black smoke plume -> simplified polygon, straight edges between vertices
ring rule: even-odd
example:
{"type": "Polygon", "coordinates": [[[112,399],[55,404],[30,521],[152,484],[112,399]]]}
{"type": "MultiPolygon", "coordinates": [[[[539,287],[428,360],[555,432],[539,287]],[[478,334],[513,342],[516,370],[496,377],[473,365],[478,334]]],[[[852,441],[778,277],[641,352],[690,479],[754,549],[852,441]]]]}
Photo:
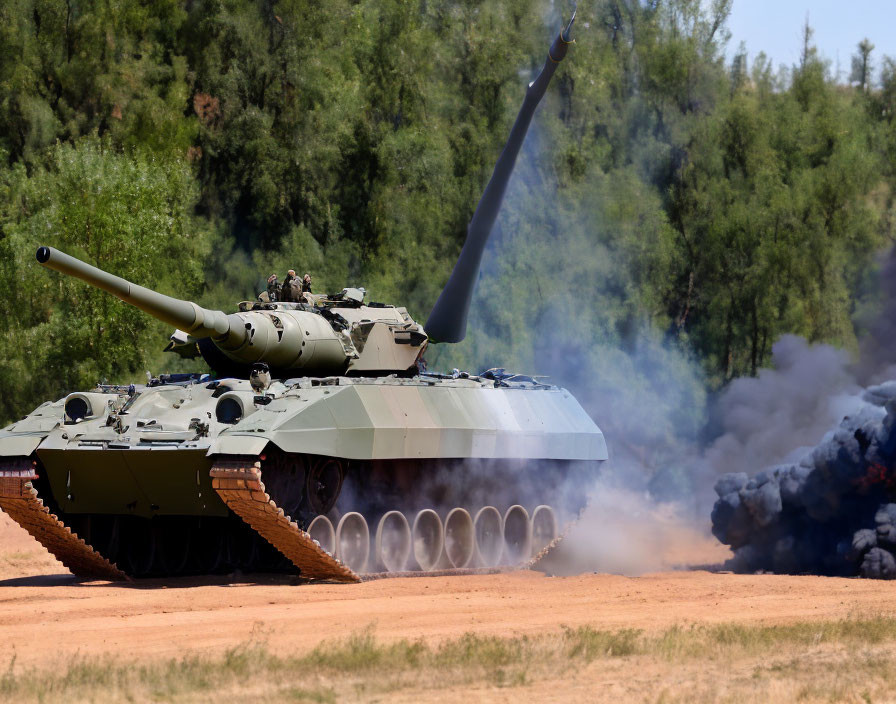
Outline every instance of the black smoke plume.
{"type": "Polygon", "coordinates": [[[896,503],[890,503],[896,484],[896,382],[892,381],[868,388],[861,396],[862,404],[799,461],[770,468],[750,478],[743,472],[724,475],[714,486],[719,497],[712,512],[713,534],[735,551],[729,566],[736,571],[766,571],[849,576],[858,574],[879,578],[896,578],[896,503]]]}

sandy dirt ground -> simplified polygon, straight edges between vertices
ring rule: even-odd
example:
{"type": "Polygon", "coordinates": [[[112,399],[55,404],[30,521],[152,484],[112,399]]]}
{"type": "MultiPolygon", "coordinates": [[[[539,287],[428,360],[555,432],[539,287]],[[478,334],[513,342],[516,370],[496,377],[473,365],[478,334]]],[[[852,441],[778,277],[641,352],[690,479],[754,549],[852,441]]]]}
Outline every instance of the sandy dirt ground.
{"type": "Polygon", "coordinates": [[[434,642],[468,633],[508,636],[546,633],[566,626],[589,625],[604,629],[631,628],[650,630],[676,625],[725,622],[778,623],[799,620],[892,614],[896,609],[896,583],[800,576],[737,575],[695,570],[649,574],[634,578],[594,573],[571,577],[549,577],[536,572],[418,579],[386,579],[355,585],[297,585],[291,578],[243,577],[144,581],[134,585],[77,582],[31,538],[0,513],[0,643],[23,664],[49,665],[62,655],[111,653],[122,657],[175,656],[189,651],[208,653],[257,638],[287,652],[300,652],[324,640],[348,636],[370,626],[380,639],[420,638],[434,642]]]}

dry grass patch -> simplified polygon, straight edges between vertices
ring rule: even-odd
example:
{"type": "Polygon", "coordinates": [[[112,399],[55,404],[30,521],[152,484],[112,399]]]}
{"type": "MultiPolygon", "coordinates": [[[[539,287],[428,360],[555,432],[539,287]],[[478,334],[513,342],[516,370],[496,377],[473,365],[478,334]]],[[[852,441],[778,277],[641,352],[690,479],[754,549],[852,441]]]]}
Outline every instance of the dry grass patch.
{"type": "Polygon", "coordinates": [[[0,676],[0,699],[20,701],[211,701],[227,696],[275,698],[286,701],[313,702],[414,698],[424,694],[463,701],[465,692],[534,691],[545,685],[561,699],[565,688],[606,680],[614,686],[594,690],[609,700],[621,694],[631,700],[664,702],[735,701],[876,701],[888,695],[896,681],[896,619],[889,617],[766,626],[723,625],[676,627],[654,634],[629,629],[609,631],[583,626],[534,637],[494,637],[469,634],[434,645],[418,640],[380,641],[370,629],[301,653],[287,654],[268,645],[262,635],[217,656],[189,655],[176,659],[128,662],[112,658],[75,658],[54,669],[17,667],[13,658],[0,676]]]}
{"type": "Polygon", "coordinates": [[[49,573],[63,573],[67,570],[42,548],[31,550],[24,550],[12,551],[0,554],[0,578],[4,579],[25,576],[31,576],[49,573]]]}

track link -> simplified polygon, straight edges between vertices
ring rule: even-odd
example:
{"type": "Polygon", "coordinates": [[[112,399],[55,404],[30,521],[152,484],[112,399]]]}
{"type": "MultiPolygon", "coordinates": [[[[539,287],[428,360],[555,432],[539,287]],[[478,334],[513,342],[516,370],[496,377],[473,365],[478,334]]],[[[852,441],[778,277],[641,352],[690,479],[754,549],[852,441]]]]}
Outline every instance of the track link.
{"type": "Polygon", "coordinates": [[[358,575],[327,552],[281,510],[267,493],[261,479],[260,462],[251,458],[243,460],[235,459],[216,460],[210,471],[213,487],[225,504],[292,562],[306,579],[352,583],[361,581],[358,575]]]}
{"type": "Polygon", "coordinates": [[[547,562],[556,552],[573,529],[581,520],[583,516],[590,506],[592,497],[588,494],[585,505],[579,511],[574,518],[568,521],[558,535],[540,550],[521,567],[522,569],[537,570],[541,570],[547,562]]]}
{"type": "Polygon", "coordinates": [[[571,524],[566,526],[565,530],[546,545],[523,565],[522,569],[538,569],[543,561],[556,550],[566,537],[571,529],[571,524]]]}
{"type": "Polygon", "coordinates": [[[62,522],[45,506],[32,485],[32,481],[38,478],[33,461],[25,458],[0,461],[0,508],[39,542],[58,560],[76,576],[83,579],[98,579],[114,581],[130,581],[129,577],[114,564],[103,557],[62,522]]]}

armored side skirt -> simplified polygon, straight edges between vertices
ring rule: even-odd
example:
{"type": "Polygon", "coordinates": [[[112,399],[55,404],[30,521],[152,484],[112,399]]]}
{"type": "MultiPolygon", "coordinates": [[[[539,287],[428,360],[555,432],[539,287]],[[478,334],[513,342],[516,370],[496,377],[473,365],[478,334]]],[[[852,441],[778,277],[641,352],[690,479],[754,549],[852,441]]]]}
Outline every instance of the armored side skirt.
{"type": "Polygon", "coordinates": [[[147,517],[158,515],[192,515],[227,516],[228,510],[212,488],[209,473],[212,462],[205,449],[190,450],[175,448],[168,449],[132,447],[128,449],[74,449],[60,450],[38,449],[37,454],[44,466],[52,495],[64,513],[106,513],[147,517]]]}

